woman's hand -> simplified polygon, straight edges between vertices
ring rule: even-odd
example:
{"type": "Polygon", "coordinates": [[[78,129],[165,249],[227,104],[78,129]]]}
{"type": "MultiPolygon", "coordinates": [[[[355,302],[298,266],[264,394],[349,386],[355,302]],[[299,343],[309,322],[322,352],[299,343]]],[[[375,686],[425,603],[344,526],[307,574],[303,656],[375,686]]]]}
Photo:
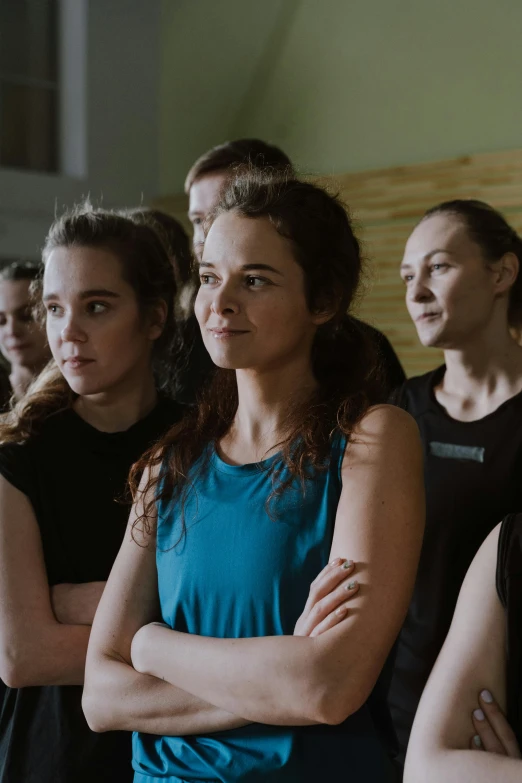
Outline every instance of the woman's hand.
{"type": "Polygon", "coordinates": [[[353,577],[355,566],[354,561],[336,558],[323,569],[311,585],[308,599],[303,612],[296,624],[293,635],[313,637],[317,636],[341,622],[348,614],[349,608],[347,602],[359,591],[359,584],[353,577]]]}
{"type": "Polygon", "coordinates": [[[480,707],[471,714],[476,733],[471,742],[471,747],[476,750],[483,750],[516,759],[521,759],[521,753],[515,735],[500,708],[488,690],[482,690],[479,695],[479,701],[480,707]]]}
{"type": "Polygon", "coordinates": [[[106,582],[100,581],[77,584],[71,583],[57,584],[51,588],[50,595],[53,612],[58,622],[68,625],[92,625],[96,611],[104,589],[106,582]]]}
{"type": "MultiPolygon", "coordinates": [[[[359,583],[352,577],[356,565],[350,560],[336,558],[323,569],[311,585],[308,599],[304,610],[296,624],[293,636],[315,637],[338,624],[348,615],[349,608],[347,602],[359,591],[359,583]]],[[[131,647],[131,658],[134,669],[143,674],[151,674],[154,667],[151,659],[157,640],[158,628],[170,628],[163,623],[153,622],[141,627],[134,636],[131,647]]]]}

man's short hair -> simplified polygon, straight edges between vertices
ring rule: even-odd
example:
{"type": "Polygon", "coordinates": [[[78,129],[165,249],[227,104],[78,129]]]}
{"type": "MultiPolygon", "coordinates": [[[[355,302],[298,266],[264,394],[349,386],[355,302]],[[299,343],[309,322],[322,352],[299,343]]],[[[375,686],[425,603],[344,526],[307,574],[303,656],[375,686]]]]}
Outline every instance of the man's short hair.
{"type": "Polygon", "coordinates": [[[214,147],[199,157],[188,172],[185,182],[185,193],[189,193],[191,187],[197,179],[206,174],[223,171],[236,167],[249,164],[257,168],[268,168],[285,170],[294,174],[292,163],[286,154],[278,147],[257,139],[240,139],[221,144],[214,147]]]}

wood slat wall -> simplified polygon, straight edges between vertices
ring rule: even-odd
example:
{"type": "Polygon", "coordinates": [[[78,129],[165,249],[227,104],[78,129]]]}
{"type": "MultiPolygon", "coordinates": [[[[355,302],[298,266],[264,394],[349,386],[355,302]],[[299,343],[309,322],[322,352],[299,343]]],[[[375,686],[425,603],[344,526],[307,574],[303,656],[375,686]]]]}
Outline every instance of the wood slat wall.
{"type": "Polygon", "coordinates": [[[366,254],[370,261],[370,279],[367,291],[358,309],[358,315],[382,330],[389,338],[396,350],[409,376],[426,372],[441,363],[441,352],[421,347],[404,303],[404,288],[398,271],[407,238],[417,221],[428,208],[440,202],[456,198],[475,198],[485,201],[501,211],[517,231],[522,232],[522,149],[513,151],[483,154],[430,163],[338,176],[329,180],[340,192],[357,222],[366,254]]]}
{"type": "MultiPolygon", "coordinates": [[[[381,329],[389,338],[396,350],[409,376],[426,372],[441,363],[441,352],[421,347],[404,305],[404,289],[398,271],[406,240],[417,221],[428,208],[440,202],[456,198],[476,198],[487,202],[504,213],[515,229],[522,233],[522,150],[476,155],[424,164],[347,174],[322,180],[337,189],[349,207],[358,227],[358,234],[363,241],[365,254],[369,260],[369,277],[364,296],[357,310],[361,317],[381,329]]],[[[156,201],[154,205],[180,218],[186,226],[186,198],[182,196],[167,196],[156,201]]]]}

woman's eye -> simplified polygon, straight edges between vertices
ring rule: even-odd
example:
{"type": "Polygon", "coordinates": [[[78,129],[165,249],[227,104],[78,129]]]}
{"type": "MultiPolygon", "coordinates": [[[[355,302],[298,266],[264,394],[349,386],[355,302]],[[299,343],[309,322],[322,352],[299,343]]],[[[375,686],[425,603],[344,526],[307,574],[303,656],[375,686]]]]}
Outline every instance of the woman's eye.
{"type": "Polygon", "coordinates": [[[269,284],[270,281],[260,277],[254,276],[248,276],[246,279],[247,285],[250,287],[261,287],[266,284],[269,284]]]}
{"type": "Polygon", "coordinates": [[[441,263],[437,264],[433,264],[431,268],[432,273],[433,272],[437,272],[447,268],[448,265],[444,263],[441,263]]]}
{"type": "Polygon", "coordinates": [[[107,305],[103,303],[99,302],[91,302],[88,306],[88,310],[93,314],[99,314],[105,312],[107,309],[107,305]]]}
{"type": "Polygon", "coordinates": [[[52,314],[55,315],[58,313],[59,309],[60,309],[58,305],[54,304],[49,304],[47,307],[47,312],[52,314]]]}
{"type": "Polygon", "coordinates": [[[201,274],[200,277],[200,281],[202,285],[207,285],[215,281],[215,277],[213,275],[207,274],[201,274]]]}
{"type": "Polygon", "coordinates": [[[403,279],[403,282],[407,284],[413,280],[413,275],[404,275],[402,279],[403,279]]]}

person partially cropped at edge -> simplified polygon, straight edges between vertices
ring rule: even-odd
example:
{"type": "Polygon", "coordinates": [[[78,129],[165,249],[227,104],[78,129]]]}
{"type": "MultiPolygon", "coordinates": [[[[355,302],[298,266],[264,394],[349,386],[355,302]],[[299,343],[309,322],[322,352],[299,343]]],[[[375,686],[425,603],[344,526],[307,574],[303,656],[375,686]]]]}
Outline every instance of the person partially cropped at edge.
{"type": "Polygon", "coordinates": [[[522,513],[509,515],[492,531],[476,555],[464,581],[450,631],[423,694],[414,723],[406,760],[405,783],[461,783],[468,780],[474,783],[518,783],[522,776],[522,513]]]}
{"type": "Polygon", "coordinates": [[[14,261],[0,269],[0,350],[9,367],[7,374],[0,366],[0,411],[6,411],[12,397],[18,401],[24,395],[30,384],[47,363],[51,357],[43,325],[34,319],[30,290],[33,283],[41,273],[41,265],[32,262],[14,261]]]}

